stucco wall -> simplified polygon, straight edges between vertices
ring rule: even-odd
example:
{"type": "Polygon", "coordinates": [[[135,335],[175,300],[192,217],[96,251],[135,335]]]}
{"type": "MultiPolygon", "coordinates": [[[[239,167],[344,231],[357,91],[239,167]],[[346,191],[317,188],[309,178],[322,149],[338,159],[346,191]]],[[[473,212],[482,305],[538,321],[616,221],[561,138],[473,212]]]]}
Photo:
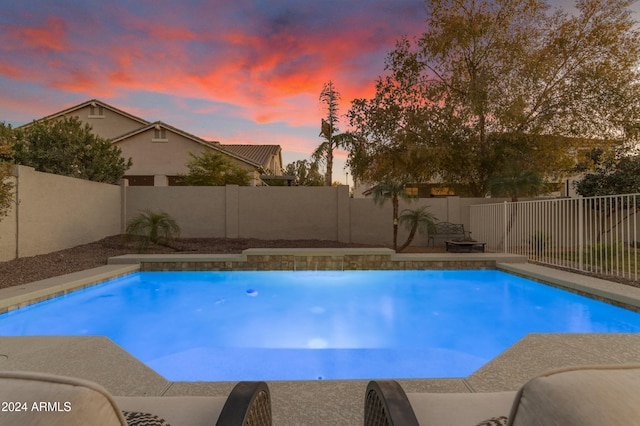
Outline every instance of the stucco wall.
{"type": "MultiPolygon", "coordinates": [[[[166,139],[154,139],[155,130],[153,128],[115,143],[122,151],[123,158],[132,158],[132,166],[125,174],[132,176],[140,175],[145,176],[175,176],[189,173],[187,163],[192,160],[190,153],[199,156],[206,149],[213,149],[172,131],[166,129],[166,139]]],[[[226,156],[231,163],[243,169],[248,171],[253,185],[257,185],[259,181],[259,174],[254,167],[231,156],[226,156]]],[[[165,186],[166,182],[160,185],[165,186]]]]}
{"type": "Polygon", "coordinates": [[[231,185],[224,187],[128,187],[126,199],[126,222],[130,220],[142,210],[148,208],[156,212],[163,211],[168,213],[177,221],[181,228],[181,237],[213,237],[279,239],[321,239],[347,241],[348,235],[345,230],[348,225],[348,191],[347,187],[335,188],[311,187],[241,187],[231,185]]]}
{"type": "Polygon", "coordinates": [[[107,236],[119,234],[121,230],[121,187],[44,173],[36,172],[32,167],[18,166],[16,171],[17,179],[16,186],[17,202],[10,217],[3,219],[0,237],[2,250],[0,258],[4,260],[47,253],[95,241],[107,236]]]}
{"type": "MultiPolygon", "coordinates": [[[[8,212],[7,216],[0,218],[0,261],[4,261],[14,259],[16,256],[16,214],[15,203],[8,212]]],[[[9,178],[13,183],[15,189],[16,178],[9,178]]]]}
{"type": "Polygon", "coordinates": [[[226,226],[226,187],[127,187],[126,192],[126,223],[137,215],[143,210],[149,209],[155,212],[164,211],[173,217],[181,228],[181,237],[224,237],[226,226]]]}
{"type": "Polygon", "coordinates": [[[78,117],[82,122],[87,123],[92,127],[93,132],[103,138],[110,139],[132,131],[144,125],[137,121],[117,113],[106,108],[103,108],[103,116],[90,116],[90,105],[83,108],[75,111],[69,115],[78,117]]]}
{"type": "MultiPolygon", "coordinates": [[[[278,239],[318,239],[369,244],[392,245],[392,204],[388,202],[381,206],[368,199],[349,198],[348,187],[240,187],[231,185],[223,187],[127,187],[126,221],[130,220],[142,209],[148,208],[154,211],[164,211],[173,216],[181,227],[183,237],[212,237],[278,239]]],[[[401,201],[400,209],[428,206],[430,211],[441,221],[458,222],[469,214],[460,212],[462,201],[456,197],[438,199],[418,200],[411,203],[401,201]]],[[[412,245],[427,245],[427,237],[417,234],[412,245]]],[[[398,245],[404,243],[408,235],[407,231],[399,227],[398,245]]]]}
{"type": "MultiPolygon", "coordinates": [[[[20,203],[0,223],[0,261],[9,260],[19,256],[32,256],[83,244],[123,232],[127,222],[145,209],[168,212],[178,223],[182,231],[181,236],[189,238],[198,237],[278,239],[318,239],[390,246],[392,242],[392,207],[389,201],[381,206],[368,199],[349,198],[348,187],[240,187],[232,185],[224,187],[135,187],[108,185],[60,176],[36,172],[32,168],[20,166],[17,170],[17,192],[20,203]]],[[[400,210],[426,205],[439,220],[465,224],[465,228],[469,229],[469,205],[489,201],[483,199],[473,200],[451,197],[439,199],[421,199],[411,203],[401,201],[400,210]]],[[[412,245],[427,245],[427,237],[417,234],[412,245]]],[[[408,232],[400,226],[398,238],[399,246],[406,240],[408,232]]]]}
{"type": "Polygon", "coordinates": [[[347,186],[335,188],[326,187],[240,187],[238,206],[239,220],[239,236],[244,238],[277,239],[306,239],[345,240],[344,236],[339,236],[339,203],[340,199],[348,200],[347,186]]]}
{"type": "MultiPolygon", "coordinates": [[[[390,200],[381,205],[375,204],[371,198],[354,198],[349,200],[351,205],[351,237],[354,242],[369,244],[381,244],[391,246],[393,239],[393,217],[392,204],[390,200]]],[[[426,207],[428,212],[432,213],[436,218],[438,222],[464,223],[465,229],[469,229],[469,215],[462,210],[469,207],[458,197],[448,197],[446,198],[414,199],[410,201],[406,200],[399,200],[399,214],[405,209],[413,210],[422,207],[426,207]]],[[[428,242],[428,235],[416,234],[411,245],[416,246],[426,246],[428,242]]],[[[398,228],[398,246],[402,245],[407,239],[409,233],[401,224],[398,228]]]]}
{"type": "Polygon", "coordinates": [[[121,149],[123,158],[132,158],[133,162],[132,166],[126,173],[130,175],[175,175],[188,173],[186,163],[190,160],[189,151],[196,155],[206,148],[182,136],[172,132],[166,131],[167,136],[166,141],[154,141],[154,128],[145,131],[115,144],[121,149]]]}

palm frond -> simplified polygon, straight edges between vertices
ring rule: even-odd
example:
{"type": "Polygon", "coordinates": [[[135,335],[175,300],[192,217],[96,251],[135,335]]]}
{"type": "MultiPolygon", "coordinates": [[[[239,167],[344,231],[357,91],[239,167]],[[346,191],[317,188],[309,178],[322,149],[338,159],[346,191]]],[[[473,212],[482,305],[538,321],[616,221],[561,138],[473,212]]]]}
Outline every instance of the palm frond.
{"type": "Polygon", "coordinates": [[[126,231],[128,237],[134,236],[138,238],[140,243],[140,249],[145,250],[151,242],[155,244],[163,244],[179,236],[180,232],[180,228],[176,221],[166,212],[156,213],[148,209],[143,210],[127,224],[126,231]]]}

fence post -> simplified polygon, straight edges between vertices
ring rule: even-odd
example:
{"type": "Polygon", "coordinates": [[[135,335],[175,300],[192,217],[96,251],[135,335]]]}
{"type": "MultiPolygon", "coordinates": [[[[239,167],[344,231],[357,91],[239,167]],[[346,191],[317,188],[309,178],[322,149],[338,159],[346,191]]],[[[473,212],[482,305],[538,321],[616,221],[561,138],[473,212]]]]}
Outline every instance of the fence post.
{"type": "Polygon", "coordinates": [[[508,253],[508,244],[507,239],[508,241],[507,230],[508,226],[507,221],[507,201],[504,201],[503,206],[503,229],[504,253],[508,253]]]}
{"type": "Polygon", "coordinates": [[[225,238],[240,238],[239,231],[240,226],[239,209],[240,196],[239,193],[240,189],[238,185],[225,185],[225,238]]]}
{"type": "Polygon", "coordinates": [[[351,228],[350,206],[351,206],[349,192],[349,187],[346,185],[340,185],[335,188],[336,192],[336,241],[350,243],[351,241],[351,228]]]}
{"type": "Polygon", "coordinates": [[[584,270],[584,258],[583,260],[584,252],[584,215],[585,201],[583,197],[579,195],[578,202],[578,256],[579,270],[584,270]]]}
{"type": "Polygon", "coordinates": [[[634,259],[634,279],[638,281],[638,261],[637,256],[634,251],[638,249],[638,245],[637,236],[638,236],[637,229],[637,208],[638,210],[637,201],[637,195],[633,195],[633,236],[634,234],[633,243],[633,249],[635,258],[634,259]]]}
{"type": "Polygon", "coordinates": [[[120,233],[125,235],[127,224],[127,191],[129,184],[129,180],[124,178],[120,180],[121,196],[121,201],[120,210],[121,208],[120,217],[120,233]]]}
{"type": "Polygon", "coordinates": [[[21,178],[20,169],[25,166],[16,165],[13,172],[13,175],[15,179],[14,194],[15,232],[14,258],[17,259],[20,257],[20,197],[21,195],[19,190],[20,188],[20,180],[21,178]]]}

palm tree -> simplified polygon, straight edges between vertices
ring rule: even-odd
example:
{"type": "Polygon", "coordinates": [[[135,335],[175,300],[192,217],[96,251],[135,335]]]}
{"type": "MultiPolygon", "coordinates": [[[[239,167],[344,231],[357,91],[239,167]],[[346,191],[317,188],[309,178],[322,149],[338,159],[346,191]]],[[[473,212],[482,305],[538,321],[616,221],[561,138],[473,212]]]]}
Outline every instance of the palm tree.
{"type": "Polygon", "coordinates": [[[393,212],[393,249],[396,250],[397,248],[398,218],[399,204],[399,199],[411,199],[412,197],[408,195],[405,189],[406,183],[390,180],[385,180],[376,186],[373,191],[373,199],[376,204],[383,205],[390,198],[392,202],[393,212]]]}
{"type": "Polygon", "coordinates": [[[322,122],[322,129],[320,136],[326,139],[325,141],[321,143],[311,155],[312,164],[324,164],[326,168],[324,180],[325,186],[331,186],[332,182],[333,158],[333,152],[335,149],[349,147],[354,138],[352,133],[348,132],[337,134],[332,134],[327,121],[323,119],[322,122]]]}
{"type": "Polygon", "coordinates": [[[149,242],[156,244],[164,244],[180,235],[180,227],[172,217],[165,212],[155,213],[146,208],[128,223],[126,230],[127,236],[136,236],[140,238],[140,249],[143,250],[148,247],[149,242]]]}
{"type": "Polygon", "coordinates": [[[319,134],[324,140],[316,149],[311,156],[314,163],[318,164],[322,163],[326,166],[325,181],[325,186],[331,186],[333,182],[332,177],[334,150],[338,148],[344,148],[352,143],[354,136],[349,132],[339,133],[338,124],[339,120],[338,113],[338,102],[341,97],[340,93],[336,90],[333,82],[324,83],[323,89],[320,95],[320,101],[326,104],[327,108],[327,119],[321,118],[321,130],[319,134]]]}
{"type": "Polygon", "coordinates": [[[428,206],[423,206],[413,210],[405,209],[401,212],[399,219],[399,223],[405,227],[405,229],[409,230],[409,234],[406,241],[397,251],[401,252],[410,245],[417,233],[422,234],[426,231],[431,233],[435,232],[435,225],[438,220],[433,213],[427,211],[428,206]]]}

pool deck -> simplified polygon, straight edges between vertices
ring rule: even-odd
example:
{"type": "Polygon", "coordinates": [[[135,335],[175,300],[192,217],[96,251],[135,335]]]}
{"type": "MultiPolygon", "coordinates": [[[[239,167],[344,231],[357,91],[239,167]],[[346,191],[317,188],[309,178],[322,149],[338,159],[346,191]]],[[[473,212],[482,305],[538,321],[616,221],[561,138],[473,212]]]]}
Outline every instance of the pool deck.
{"type": "MultiPolygon", "coordinates": [[[[79,377],[100,383],[113,394],[123,396],[146,395],[162,396],[197,395],[226,396],[235,383],[227,382],[169,382],[107,338],[99,336],[78,337],[72,336],[32,336],[26,337],[0,337],[0,370],[28,370],[79,377]]],[[[399,379],[407,392],[477,392],[515,390],[530,378],[550,369],[571,365],[640,363],[640,334],[529,334],[493,360],[466,378],[442,379],[399,379]]],[[[271,391],[274,425],[355,425],[363,423],[363,403],[366,380],[322,381],[267,381],[271,391]]],[[[475,254],[413,254],[404,256],[438,259],[446,258],[460,260],[460,256],[495,260],[498,269],[572,289],[640,310],[640,289],[594,278],[526,263],[521,259],[493,254],[475,254]]],[[[137,260],[118,259],[103,267],[0,290],[0,313],[32,302],[94,284],[108,278],[129,273],[138,270],[137,260]]]]}

